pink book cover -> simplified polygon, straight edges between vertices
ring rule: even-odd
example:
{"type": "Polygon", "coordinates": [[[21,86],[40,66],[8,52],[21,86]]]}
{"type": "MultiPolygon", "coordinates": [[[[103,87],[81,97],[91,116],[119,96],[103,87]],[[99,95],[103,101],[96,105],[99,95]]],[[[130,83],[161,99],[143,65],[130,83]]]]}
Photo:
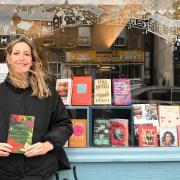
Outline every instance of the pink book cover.
{"type": "Polygon", "coordinates": [[[128,79],[123,78],[119,79],[113,79],[113,91],[114,105],[130,105],[131,103],[131,97],[130,84],[130,80],[128,79]]]}

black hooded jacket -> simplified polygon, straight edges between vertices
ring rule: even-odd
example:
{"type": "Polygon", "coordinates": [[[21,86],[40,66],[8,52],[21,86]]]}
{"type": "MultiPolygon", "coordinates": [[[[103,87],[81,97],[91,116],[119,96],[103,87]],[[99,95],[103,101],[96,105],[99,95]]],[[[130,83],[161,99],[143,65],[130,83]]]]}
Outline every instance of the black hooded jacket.
{"type": "Polygon", "coordinates": [[[4,180],[9,179],[18,180],[25,176],[34,176],[47,177],[52,175],[58,170],[64,169],[68,169],[70,166],[66,155],[63,149],[63,146],[68,139],[72,133],[72,125],[67,112],[64,105],[61,100],[56,91],[53,87],[50,87],[51,92],[51,96],[48,97],[41,100],[36,97],[31,96],[32,92],[31,86],[25,89],[16,88],[6,80],[0,86],[0,142],[5,143],[7,142],[8,133],[9,125],[9,119],[11,114],[24,115],[35,116],[35,120],[33,132],[33,138],[32,143],[43,142],[48,141],[52,143],[54,147],[53,150],[48,152],[47,154],[33,157],[26,157],[22,154],[15,154],[11,153],[9,157],[0,157],[0,180],[4,180]]]}

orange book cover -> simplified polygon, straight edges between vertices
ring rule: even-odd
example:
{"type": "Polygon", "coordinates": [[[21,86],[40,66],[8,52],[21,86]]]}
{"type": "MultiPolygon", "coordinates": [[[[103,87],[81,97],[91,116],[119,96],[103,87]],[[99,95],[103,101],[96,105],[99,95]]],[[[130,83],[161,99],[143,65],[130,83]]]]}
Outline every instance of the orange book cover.
{"type": "Polygon", "coordinates": [[[92,103],[92,77],[90,76],[76,76],[74,77],[73,78],[73,82],[72,99],[72,105],[91,105],[92,103]]]}
{"type": "Polygon", "coordinates": [[[177,126],[177,132],[178,142],[178,146],[180,146],[180,126],[177,126]]]}
{"type": "Polygon", "coordinates": [[[73,133],[69,140],[69,147],[86,147],[86,146],[87,140],[86,142],[87,134],[87,120],[85,119],[71,119],[73,126],[73,133]]]}
{"type": "Polygon", "coordinates": [[[143,147],[150,146],[158,146],[157,128],[156,126],[140,125],[139,127],[138,125],[139,139],[139,146],[143,147]]]}

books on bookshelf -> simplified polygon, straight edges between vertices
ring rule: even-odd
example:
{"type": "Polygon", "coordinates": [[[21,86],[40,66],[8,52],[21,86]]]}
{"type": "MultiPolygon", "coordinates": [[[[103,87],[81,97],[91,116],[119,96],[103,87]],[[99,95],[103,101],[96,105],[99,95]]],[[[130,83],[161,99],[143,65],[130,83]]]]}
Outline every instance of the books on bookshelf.
{"type": "Polygon", "coordinates": [[[129,145],[128,140],[129,135],[128,130],[128,119],[111,119],[110,122],[110,141],[112,146],[115,147],[123,146],[127,146],[129,145]]]}
{"type": "Polygon", "coordinates": [[[32,141],[33,132],[34,124],[35,117],[33,116],[25,115],[21,115],[11,114],[10,117],[9,129],[7,143],[11,145],[12,145],[12,153],[18,153],[23,154],[24,152],[25,147],[31,145],[32,141]]]}
{"type": "Polygon", "coordinates": [[[56,82],[56,89],[58,93],[61,97],[64,104],[67,105],[71,105],[71,101],[72,89],[72,80],[70,79],[57,79],[56,82]]]}
{"type": "Polygon", "coordinates": [[[130,105],[131,103],[131,97],[130,84],[130,80],[125,78],[120,78],[122,79],[113,79],[112,83],[113,85],[113,101],[114,105],[130,105]]]}
{"type": "Polygon", "coordinates": [[[94,104],[97,105],[107,104],[111,104],[111,79],[95,79],[94,82],[94,104]]]}
{"type": "Polygon", "coordinates": [[[176,127],[160,127],[160,146],[177,146],[178,144],[177,129],[176,127]]]}
{"type": "Polygon", "coordinates": [[[73,133],[70,138],[69,141],[69,147],[86,147],[87,145],[87,119],[71,119],[73,126],[73,133]]]}
{"type": "Polygon", "coordinates": [[[90,76],[75,76],[73,77],[73,81],[72,98],[72,105],[92,105],[92,77],[90,76]]]}
{"type": "Polygon", "coordinates": [[[150,146],[158,146],[158,137],[157,128],[155,126],[145,125],[140,125],[138,126],[139,140],[139,146],[143,147],[150,146]]]}

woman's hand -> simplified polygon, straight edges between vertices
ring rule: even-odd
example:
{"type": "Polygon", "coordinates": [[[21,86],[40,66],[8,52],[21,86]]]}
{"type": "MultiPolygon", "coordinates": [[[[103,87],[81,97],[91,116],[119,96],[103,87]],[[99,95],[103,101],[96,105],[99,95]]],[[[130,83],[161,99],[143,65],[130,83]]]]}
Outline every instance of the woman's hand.
{"type": "Polygon", "coordinates": [[[31,157],[39,155],[43,155],[45,154],[49,151],[53,149],[53,145],[49,142],[47,141],[42,143],[40,142],[36,143],[27,147],[26,149],[25,147],[25,153],[24,155],[28,157],[31,157]]]}
{"type": "Polygon", "coordinates": [[[5,157],[10,155],[10,154],[12,151],[12,146],[6,143],[0,143],[0,156],[5,156],[5,157]]]}

